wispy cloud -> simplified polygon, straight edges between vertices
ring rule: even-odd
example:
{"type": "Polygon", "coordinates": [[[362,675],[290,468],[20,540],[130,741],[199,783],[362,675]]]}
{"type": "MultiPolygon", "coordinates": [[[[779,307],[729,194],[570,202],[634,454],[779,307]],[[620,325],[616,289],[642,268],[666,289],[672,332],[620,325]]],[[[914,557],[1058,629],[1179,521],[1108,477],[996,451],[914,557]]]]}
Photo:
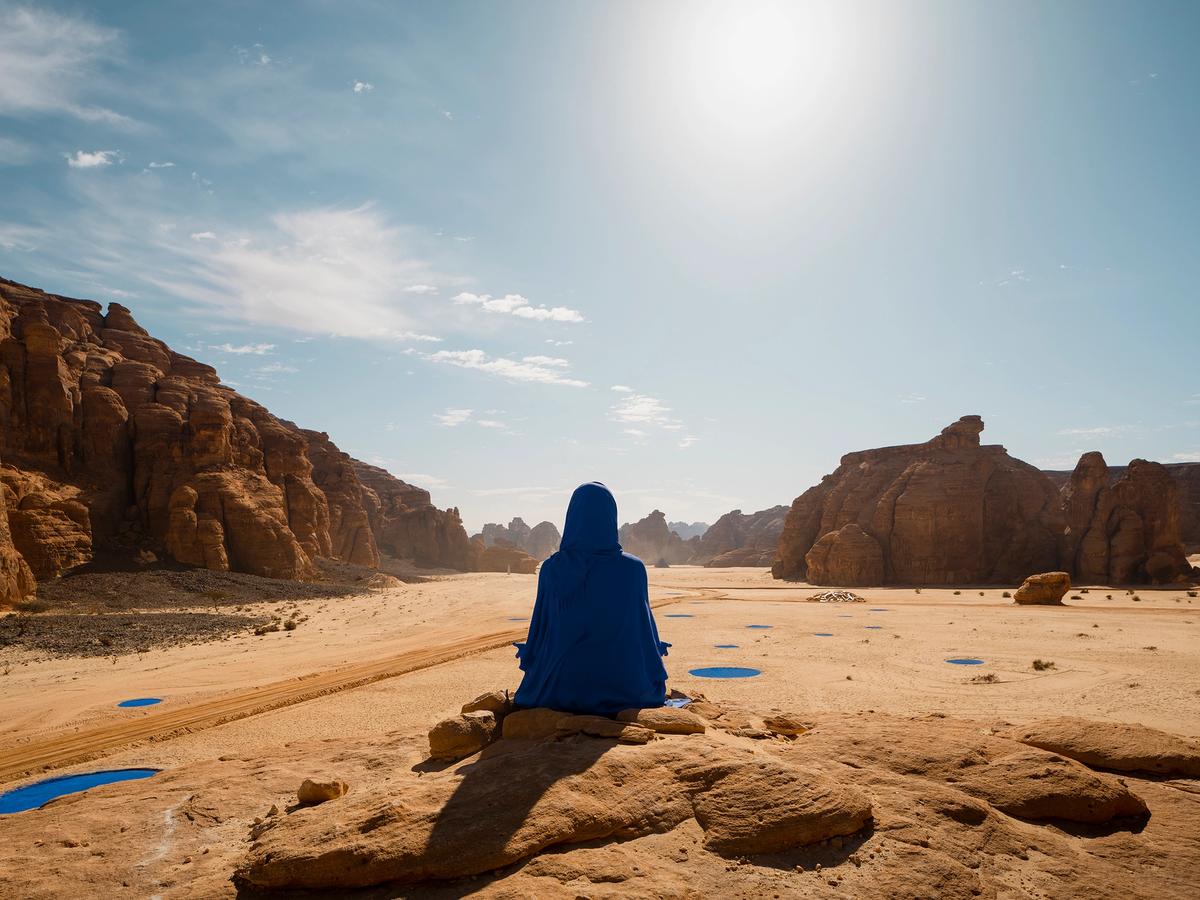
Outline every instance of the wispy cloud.
{"type": "Polygon", "coordinates": [[[85,99],[100,80],[98,74],[103,65],[116,59],[119,51],[119,32],[99,26],[85,19],[36,8],[5,5],[0,7],[0,115],[19,116],[59,114],[90,122],[124,125],[133,124],[129,118],[105,107],[87,103],[85,99]]]}
{"type": "Polygon", "coordinates": [[[455,304],[476,305],[490,313],[511,315],[516,317],[538,321],[548,321],[576,323],[584,321],[583,315],[578,311],[565,307],[556,307],[550,308],[543,305],[534,306],[525,298],[518,294],[509,294],[494,299],[491,295],[462,292],[453,298],[455,304]]]}
{"type": "Polygon", "coordinates": [[[276,348],[276,344],[266,343],[259,343],[236,345],[227,342],[220,345],[212,345],[211,349],[227,354],[244,355],[265,355],[270,353],[276,348]]]}
{"type": "Polygon", "coordinates": [[[7,166],[23,165],[34,160],[36,153],[35,148],[28,143],[10,137],[0,136],[0,165],[7,166]]]}
{"type": "Polygon", "coordinates": [[[374,85],[368,82],[357,80],[353,83],[353,92],[357,94],[362,94],[372,92],[374,89],[374,85]]]}
{"type": "Polygon", "coordinates": [[[438,289],[436,286],[427,284],[415,284],[402,288],[403,293],[422,295],[432,295],[437,293],[438,289]]]}
{"type": "Polygon", "coordinates": [[[699,439],[692,435],[685,435],[680,441],[678,445],[680,449],[687,449],[697,443],[699,439]]]}
{"type": "Polygon", "coordinates": [[[925,402],[927,398],[919,393],[912,392],[905,394],[899,396],[900,402],[907,404],[913,404],[923,402],[925,402]]]}
{"type": "Polygon", "coordinates": [[[455,427],[468,421],[473,414],[473,410],[468,408],[449,408],[443,413],[435,414],[434,418],[439,421],[441,425],[448,427],[455,427]]]}
{"type": "Polygon", "coordinates": [[[618,401],[611,409],[612,418],[622,423],[642,423],[662,426],[673,422],[669,416],[670,410],[659,399],[646,395],[633,393],[618,401]]]}
{"type": "Polygon", "coordinates": [[[0,248],[9,251],[17,251],[28,252],[36,249],[38,239],[45,236],[45,232],[41,229],[29,226],[6,223],[0,222],[0,248]]]}
{"type": "Polygon", "coordinates": [[[1112,425],[1110,426],[1102,426],[1079,428],[1069,428],[1057,430],[1057,434],[1063,436],[1110,437],[1134,431],[1134,426],[1126,425],[1112,425]]]}
{"type": "Polygon", "coordinates": [[[405,290],[396,285],[427,283],[412,276],[427,273],[427,266],[408,251],[402,232],[367,204],[353,209],[317,208],[273,216],[270,229],[223,237],[211,231],[194,232],[190,243],[170,245],[184,264],[155,279],[155,285],[233,318],[260,325],[277,325],[282,322],[296,330],[330,335],[408,341],[439,341],[439,337],[414,330],[416,319],[400,300],[405,290]]]}
{"type": "Polygon", "coordinates": [[[242,64],[265,67],[277,61],[270,56],[264,44],[256,43],[248,47],[235,45],[234,50],[242,64]]]}
{"type": "Polygon", "coordinates": [[[493,357],[478,349],[458,351],[443,350],[421,356],[432,362],[480,371],[510,381],[552,384],[576,387],[586,387],[588,383],[568,376],[566,361],[555,358],[529,356],[519,359],[504,357],[493,357]]]}
{"type": "Polygon", "coordinates": [[[634,393],[634,389],[625,385],[618,384],[611,386],[610,389],[614,392],[627,394],[634,393]]]}
{"type": "Polygon", "coordinates": [[[264,375],[287,374],[298,373],[299,369],[293,366],[282,363],[271,363],[258,367],[253,370],[256,374],[264,375]]]}
{"type": "Polygon", "coordinates": [[[103,150],[89,151],[77,150],[72,154],[66,155],[68,166],[72,168],[96,168],[110,165],[119,160],[119,151],[111,150],[103,150]]]}
{"type": "Polygon", "coordinates": [[[175,167],[176,163],[169,161],[152,161],[148,163],[147,169],[159,169],[175,167]]]}

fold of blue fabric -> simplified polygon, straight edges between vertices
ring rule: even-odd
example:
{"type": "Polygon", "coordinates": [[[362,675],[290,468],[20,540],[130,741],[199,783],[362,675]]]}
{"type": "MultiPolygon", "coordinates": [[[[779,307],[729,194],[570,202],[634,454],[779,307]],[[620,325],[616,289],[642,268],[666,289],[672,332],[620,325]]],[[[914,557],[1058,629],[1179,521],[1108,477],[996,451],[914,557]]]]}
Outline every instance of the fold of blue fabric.
{"type": "Polygon", "coordinates": [[[618,539],[616,502],[611,492],[601,483],[588,483],[575,489],[568,508],[559,550],[542,564],[527,641],[515,644],[524,676],[514,699],[520,707],[549,707],[570,712],[610,715],[626,708],[663,706],[666,698],[666,671],[662,661],[670,645],[660,640],[649,602],[646,568],[638,558],[622,552],[618,539]]]}

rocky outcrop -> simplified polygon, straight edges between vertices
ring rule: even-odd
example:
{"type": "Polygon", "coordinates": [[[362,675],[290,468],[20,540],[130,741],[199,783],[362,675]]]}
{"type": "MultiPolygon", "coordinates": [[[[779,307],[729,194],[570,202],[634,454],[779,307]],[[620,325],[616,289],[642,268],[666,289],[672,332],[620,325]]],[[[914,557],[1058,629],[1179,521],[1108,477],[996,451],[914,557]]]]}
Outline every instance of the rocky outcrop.
{"type": "Polygon", "coordinates": [[[556,526],[548,521],[543,521],[531,528],[519,517],[514,517],[507,526],[488,522],[477,537],[481,538],[486,546],[490,547],[499,541],[504,541],[520,549],[539,562],[544,560],[558,550],[561,536],[556,526]]]}
{"type": "Polygon", "coordinates": [[[693,557],[696,540],[686,542],[668,528],[665,514],[659,510],[654,510],[644,518],[635,523],[629,523],[622,525],[619,531],[619,540],[623,549],[653,566],[661,561],[671,564],[685,564],[693,557]]]}
{"type": "MultiPolygon", "coordinates": [[[[882,583],[916,584],[999,583],[1018,581],[1031,573],[1056,567],[1056,540],[1062,526],[1056,489],[1040,471],[1008,455],[1002,446],[979,444],[984,422],[977,416],[967,416],[943,430],[941,434],[926,443],[847,453],[838,469],[795,500],[788,513],[773,568],[774,577],[813,581],[807,557],[821,539],[852,524],[878,545],[882,558],[882,583]]],[[[857,553],[819,554],[826,562],[819,574],[839,585],[853,584],[860,558],[857,553]]],[[[853,533],[857,551],[870,553],[864,542],[853,533]]]]}
{"type": "Polygon", "coordinates": [[[35,589],[34,575],[13,542],[7,511],[13,501],[9,499],[10,490],[0,482],[0,606],[10,605],[32,594],[35,589]]]}
{"type": "Polygon", "coordinates": [[[734,510],[720,517],[699,539],[693,558],[711,567],[730,566],[769,566],[774,559],[788,510],[787,506],[781,505],[749,514],[734,510]]]}
{"type": "Polygon", "coordinates": [[[385,470],[358,460],[352,460],[354,471],[362,485],[367,515],[379,549],[393,557],[412,560],[420,566],[470,570],[471,546],[457,508],[442,510],[435,507],[428,492],[394,477],[385,470]]]}
{"type": "Polygon", "coordinates": [[[1090,720],[1077,717],[1059,717],[1012,730],[1010,736],[1022,743],[1068,757],[1090,767],[1116,771],[1200,778],[1200,741],[1138,724],[1090,720]]]}
{"type": "MultiPolygon", "coordinates": [[[[558,743],[550,753],[541,742],[509,739],[507,735],[466,766],[411,782],[400,798],[352,795],[339,801],[335,824],[319,809],[270,820],[236,873],[238,881],[262,890],[341,890],[460,877],[489,871],[530,857],[548,847],[667,833],[688,820],[698,824],[706,851],[728,856],[776,852],[859,831],[872,819],[871,803],[862,792],[816,771],[697,735],[639,745],[584,738],[558,743]]],[[[651,731],[605,719],[615,728],[651,731]]]]}
{"type": "Polygon", "coordinates": [[[1134,459],[1115,483],[1111,483],[1106,463],[1099,452],[1084,453],[1061,494],[1066,521],[1060,552],[1064,567],[1069,568],[1081,582],[1112,584],[1135,583],[1165,583],[1189,576],[1191,571],[1180,538],[1179,486],[1162,464],[1134,459]]]}
{"type": "MultiPolygon", "coordinates": [[[[1200,462],[1162,463],[1163,468],[1171,477],[1176,484],[1179,515],[1179,534],[1186,553],[1200,553],[1200,462]]],[[[1075,472],[1058,470],[1044,472],[1061,489],[1065,489],[1070,483],[1075,472]]],[[[1110,485],[1124,477],[1129,467],[1124,466],[1107,466],[1107,478],[1110,485]]]]}
{"type": "Polygon", "coordinates": [[[366,566],[379,562],[368,506],[373,499],[388,546],[429,565],[465,565],[467,541],[456,511],[437,511],[426,494],[378,470],[378,486],[369,492],[361,486],[354,463],[322,434],[303,431],[221,383],[213,368],[176,352],[147,333],[124,306],[54,296],[0,278],[0,452],[4,459],[5,526],[0,538],[1,598],[26,590],[27,572],[39,579],[53,578],[93,559],[97,553],[135,555],[150,551],[189,565],[291,579],[314,576],[316,558],[331,557],[366,566]],[[401,510],[378,499],[380,494],[407,496],[401,510]]]}
{"type": "Polygon", "coordinates": [[[1035,573],[1061,569],[1080,583],[1164,583],[1186,578],[1190,571],[1180,540],[1178,486],[1163,465],[1135,459],[1114,484],[1100,453],[1086,453],[1060,493],[1048,475],[1011,456],[1000,446],[979,444],[984,422],[977,416],[966,416],[928,442],[846,454],[837,470],[795,500],[788,514],[773,567],[775,577],[838,585],[882,583],[916,584],[1013,583],[1035,573]],[[877,573],[873,540],[882,556],[883,582],[872,581],[877,573]]]}
{"type": "Polygon", "coordinates": [[[1059,571],[1031,575],[1026,578],[1014,594],[1014,602],[1019,605],[1062,605],[1062,599],[1070,589],[1071,581],[1068,573],[1059,571]]]}

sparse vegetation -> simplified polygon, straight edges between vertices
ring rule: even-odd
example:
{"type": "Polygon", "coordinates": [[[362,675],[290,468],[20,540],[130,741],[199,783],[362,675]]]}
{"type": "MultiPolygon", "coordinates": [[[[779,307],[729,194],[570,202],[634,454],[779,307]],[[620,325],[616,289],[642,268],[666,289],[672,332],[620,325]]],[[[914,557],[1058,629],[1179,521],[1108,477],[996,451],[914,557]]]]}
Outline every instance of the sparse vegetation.
{"type": "Polygon", "coordinates": [[[959,595],[961,594],[961,590],[956,590],[952,593],[954,593],[954,595],[959,595]]]}
{"type": "Polygon", "coordinates": [[[50,604],[44,601],[35,599],[17,601],[13,605],[13,609],[21,613],[32,614],[45,613],[51,609],[50,604]]]}
{"type": "Polygon", "coordinates": [[[1193,598],[1197,597],[1198,593],[1197,591],[1193,590],[1189,590],[1187,593],[1188,597],[1193,598]]]}
{"type": "Polygon", "coordinates": [[[999,677],[994,673],[987,673],[973,676],[970,680],[975,683],[996,683],[999,681],[999,677]]]}
{"type": "Polygon", "coordinates": [[[1082,600],[1081,596],[1077,594],[1073,595],[1071,595],[1070,599],[1075,600],[1082,600]]]}
{"type": "Polygon", "coordinates": [[[276,622],[271,622],[257,627],[256,626],[254,633],[257,636],[263,636],[267,634],[280,631],[280,625],[276,622]]]}
{"type": "Polygon", "coordinates": [[[1141,600],[1140,596],[1136,595],[1135,594],[1132,598],[1134,602],[1141,602],[1141,600]]]}
{"type": "Polygon", "coordinates": [[[1055,662],[1039,659],[1035,659],[1032,663],[1032,668],[1036,671],[1044,671],[1057,668],[1055,662]]]}
{"type": "Polygon", "coordinates": [[[922,591],[923,590],[919,587],[915,588],[915,594],[920,594],[922,591]]]}
{"type": "Polygon", "coordinates": [[[978,595],[982,597],[986,595],[985,594],[984,591],[980,591],[979,590],[978,595]]]}
{"type": "Polygon", "coordinates": [[[1012,597],[1012,593],[1009,591],[1004,591],[1002,594],[1002,598],[1009,599],[1012,597]]]}
{"type": "Polygon", "coordinates": [[[1151,651],[1157,651],[1158,649],[1156,645],[1150,645],[1143,647],[1144,650],[1151,651]]]}
{"type": "Polygon", "coordinates": [[[1106,597],[1106,599],[1111,600],[1113,599],[1113,595],[1111,594],[1107,594],[1106,597]]]}
{"type": "Polygon", "coordinates": [[[294,631],[298,626],[298,622],[294,619],[290,619],[285,621],[283,626],[285,630],[290,631],[294,631]]]}
{"type": "Polygon", "coordinates": [[[1080,593],[1083,594],[1088,594],[1090,591],[1086,588],[1082,588],[1084,589],[1080,589],[1080,593]]]}

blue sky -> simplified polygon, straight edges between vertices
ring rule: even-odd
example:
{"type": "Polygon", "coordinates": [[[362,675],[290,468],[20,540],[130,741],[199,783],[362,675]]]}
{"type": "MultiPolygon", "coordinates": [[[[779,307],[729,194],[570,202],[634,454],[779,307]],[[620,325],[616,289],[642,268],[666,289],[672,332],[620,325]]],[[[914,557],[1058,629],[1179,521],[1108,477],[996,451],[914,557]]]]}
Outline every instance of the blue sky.
{"type": "Polygon", "coordinates": [[[341,447],[430,489],[439,505],[459,505],[469,528],[514,516],[559,521],[570,488],[596,478],[615,488],[624,521],[658,508],[688,521],[788,502],[854,449],[925,439],[962,414],[983,414],[987,439],[1042,467],[1069,468],[1083,450],[1102,449],[1109,461],[1200,459],[1199,299],[1200,6],[1194,3],[705,3],[701,2],[143,3],[11,5],[0,0],[0,274],[63,294],[124,302],[153,334],[217,367],[225,380],[299,425],[327,430],[341,447]]]}

